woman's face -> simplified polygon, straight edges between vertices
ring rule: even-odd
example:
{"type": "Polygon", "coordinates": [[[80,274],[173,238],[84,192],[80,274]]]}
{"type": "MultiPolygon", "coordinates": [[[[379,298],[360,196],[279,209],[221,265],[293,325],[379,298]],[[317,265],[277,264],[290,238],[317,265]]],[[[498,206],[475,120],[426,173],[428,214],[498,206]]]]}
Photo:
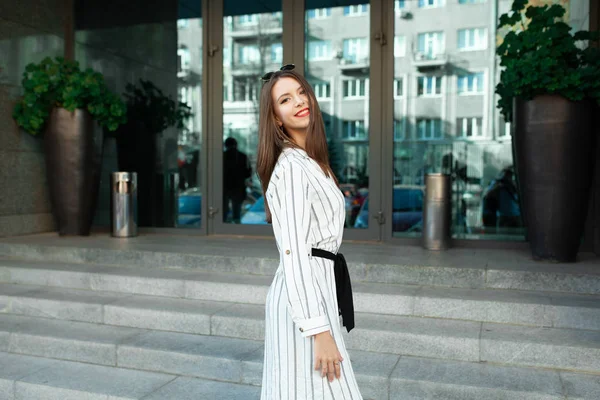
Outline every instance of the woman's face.
{"type": "Polygon", "coordinates": [[[276,82],[273,87],[271,92],[276,120],[279,126],[283,126],[290,135],[305,134],[310,120],[310,114],[308,97],[304,90],[298,81],[290,77],[283,77],[276,82]]]}

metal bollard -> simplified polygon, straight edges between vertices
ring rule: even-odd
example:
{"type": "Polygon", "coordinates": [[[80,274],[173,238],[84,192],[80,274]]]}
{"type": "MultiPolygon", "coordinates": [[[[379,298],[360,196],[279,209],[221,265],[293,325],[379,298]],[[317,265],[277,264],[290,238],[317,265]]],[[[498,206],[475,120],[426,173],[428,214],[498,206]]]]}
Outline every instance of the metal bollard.
{"type": "Polygon", "coordinates": [[[132,237],[137,236],[138,221],[137,208],[137,173],[133,172],[114,172],[111,176],[111,232],[113,237],[132,237]]]}
{"type": "Polygon", "coordinates": [[[451,212],[451,180],[449,175],[438,173],[426,175],[426,192],[423,216],[423,247],[430,250],[444,250],[450,248],[451,212]]]}

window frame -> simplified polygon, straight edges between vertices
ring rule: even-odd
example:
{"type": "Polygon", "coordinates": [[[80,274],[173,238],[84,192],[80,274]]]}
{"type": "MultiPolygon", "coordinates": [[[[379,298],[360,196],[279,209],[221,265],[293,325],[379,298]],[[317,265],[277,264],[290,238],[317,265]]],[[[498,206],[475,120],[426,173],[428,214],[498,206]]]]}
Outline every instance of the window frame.
{"type": "Polygon", "coordinates": [[[456,138],[463,140],[476,140],[485,139],[488,137],[484,133],[484,117],[483,116],[479,117],[457,117],[456,128],[456,138]],[[471,136],[468,135],[469,127],[471,130],[471,136]],[[458,124],[460,120],[463,124],[458,124]],[[480,120],[480,124],[476,123],[480,120]]]}
{"type": "Polygon", "coordinates": [[[479,51],[488,49],[488,31],[487,27],[473,27],[471,28],[462,28],[457,30],[457,48],[459,52],[479,51]],[[460,47],[460,40],[461,32],[465,32],[465,47],[460,47]],[[471,35],[473,35],[474,45],[469,47],[468,43],[471,35]],[[483,35],[477,35],[476,32],[483,32],[483,35]]]}
{"type": "Polygon", "coordinates": [[[443,140],[444,136],[442,126],[442,118],[418,118],[416,121],[416,140],[421,141],[428,141],[443,140]],[[420,135],[421,131],[422,131],[421,127],[423,122],[425,125],[425,132],[427,132],[427,125],[428,121],[430,125],[430,136],[420,135]],[[437,132],[440,136],[436,136],[436,126],[440,127],[437,132]]]}
{"type": "Polygon", "coordinates": [[[420,97],[431,98],[440,97],[444,95],[444,91],[443,87],[444,83],[444,77],[431,75],[421,75],[417,77],[417,96],[420,97]],[[423,85],[423,93],[421,94],[419,90],[421,80],[424,80],[424,83],[432,80],[432,85],[423,85]],[[426,89],[430,86],[434,89],[432,93],[428,93],[426,89]],[[438,87],[438,81],[439,83],[439,93],[435,93],[438,87]]]}
{"type": "Polygon", "coordinates": [[[355,79],[344,79],[342,82],[342,95],[343,99],[365,99],[367,96],[369,87],[368,83],[370,78],[357,78],[355,79]],[[364,93],[362,94],[360,93],[361,89],[361,84],[365,85],[364,86],[364,93]],[[348,95],[345,93],[348,87],[348,95]]]}
{"type": "Polygon", "coordinates": [[[457,75],[457,82],[456,91],[459,96],[481,96],[485,94],[486,88],[486,74],[483,70],[469,74],[461,75],[457,75]],[[470,90],[468,83],[468,80],[472,75],[475,78],[481,77],[481,91],[478,91],[477,87],[480,79],[474,79],[474,85],[475,90],[470,90]],[[468,90],[461,91],[461,82],[463,79],[467,79],[467,84],[466,86],[468,90]]]}

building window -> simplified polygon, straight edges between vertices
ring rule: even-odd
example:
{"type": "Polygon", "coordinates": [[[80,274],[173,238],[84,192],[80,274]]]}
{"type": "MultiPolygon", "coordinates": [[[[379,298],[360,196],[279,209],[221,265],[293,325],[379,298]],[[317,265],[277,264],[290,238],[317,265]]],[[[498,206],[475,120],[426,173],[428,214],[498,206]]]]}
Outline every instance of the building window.
{"type": "Polygon", "coordinates": [[[421,140],[425,140],[442,139],[442,123],[441,119],[417,119],[417,139],[421,140]]]}
{"type": "Polygon", "coordinates": [[[396,12],[398,12],[406,8],[406,0],[397,0],[395,1],[394,2],[394,7],[396,12]]]}
{"type": "Polygon", "coordinates": [[[229,90],[229,85],[225,83],[223,85],[223,100],[226,102],[230,101],[229,90]]]}
{"type": "Polygon", "coordinates": [[[343,43],[343,58],[353,63],[356,63],[364,61],[368,58],[368,43],[366,38],[354,38],[350,39],[345,39],[343,43]]]}
{"type": "Polygon", "coordinates": [[[315,83],[313,86],[316,98],[320,98],[322,99],[329,98],[331,97],[330,88],[330,84],[328,83],[315,83]]]}
{"type": "Polygon", "coordinates": [[[501,138],[509,138],[511,135],[511,123],[506,121],[505,121],[503,117],[501,117],[500,116],[498,128],[499,127],[498,137],[501,138]]]}
{"type": "Polygon", "coordinates": [[[343,80],[344,96],[346,98],[361,98],[365,97],[366,91],[366,87],[368,79],[357,79],[353,80],[343,80]]]}
{"type": "Polygon", "coordinates": [[[360,4],[362,5],[358,5],[348,6],[344,7],[344,15],[347,16],[358,16],[366,14],[368,11],[368,5],[366,4],[360,4]]]}
{"type": "Polygon", "coordinates": [[[441,95],[442,91],[442,77],[432,76],[419,76],[418,79],[418,96],[434,96],[441,95]]]}
{"type": "Polygon", "coordinates": [[[463,51],[482,50],[487,48],[487,32],[486,28],[471,28],[469,29],[462,29],[458,31],[458,48],[463,51]]]}
{"type": "Polygon", "coordinates": [[[260,62],[260,52],[258,46],[254,45],[241,45],[239,48],[239,64],[249,64],[256,63],[260,62]]]}
{"type": "Polygon", "coordinates": [[[401,118],[400,120],[394,120],[394,141],[404,140],[406,136],[405,134],[406,126],[406,122],[405,118],[401,118]]]}
{"type": "Polygon", "coordinates": [[[394,57],[404,57],[406,53],[406,43],[405,36],[400,35],[396,35],[394,38],[394,57]]]}
{"type": "Polygon", "coordinates": [[[234,79],[233,84],[233,101],[240,102],[254,101],[258,101],[258,96],[260,91],[258,85],[254,79],[241,78],[239,79],[234,79]]]}
{"type": "Polygon", "coordinates": [[[307,10],[307,18],[310,19],[323,19],[331,16],[331,8],[321,8],[317,9],[307,10]]]}
{"type": "Polygon", "coordinates": [[[483,132],[482,127],[483,121],[483,117],[472,117],[468,118],[457,118],[457,136],[462,138],[483,137],[483,132]]]}
{"type": "Polygon", "coordinates": [[[445,50],[444,39],[444,33],[440,31],[438,32],[430,32],[422,33],[418,35],[418,53],[420,58],[435,59],[439,55],[443,54],[445,50]]]}
{"type": "Polygon", "coordinates": [[[473,4],[480,3],[484,3],[488,0],[459,0],[459,4],[473,4]]]}
{"type": "Polygon", "coordinates": [[[365,124],[363,120],[358,120],[354,121],[343,121],[343,138],[351,140],[363,140],[367,138],[366,133],[365,124]]]}
{"type": "Polygon", "coordinates": [[[458,87],[457,89],[459,94],[464,94],[462,95],[471,94],[483,94],[484,90],[484,73],[480,72],[467,75],[458,76],[458,87]]]}
{"type": "MultiPolygon", "coordinates": [[[[226,66],[230,66],[231,64],[231,55],[230,48],[228,47],[224,47],[223,50],[223,65],[226,66]]],[[[202,54],[202,49],[200,49],[200,54],[202,54]]]]}
{"type": "Polygon", "coordinates": [[[403,97],[403,78],[396,78],[394,81],[394,96],[395,98],[399,98],[403,97]]]}
{"type": "Polygon", "coordinates": [[[322,60],[326,60],[331,59],[331,41],[310,41],[308,47],[308,60],[311,61],[322,60]]]}
{"type": "Polygon", "coordinates": [[[238,24],[243,25],[254,25],[258,23],[258,14],[251,14],[247,15],[242,15],[238,17],[238,24]]]}
{"type": "Polygon", "coordinates": [[[178,49],[177,53],[178,59],[178,73],[185,73],[189,71],[190,67],[190,52],[188,48],[184,46],[183,46],[178,49]]]}
{"type": "Polygon", "coordinates": [[[276,43],[271,45],[271,62],[280,64],[281,62],[282,64],[283,54],[282,43],[276,43]]]}
{"type": "Polygon", "coordinates": [[[418,4],[419,8],[431,8],[442,7],[443,5],[443,0],[419,0],[418,4]]]}
{"type": "Polygon", "coordinates": [[[178,19],[177,22],[177,28],[180,29],[184,29],[188,27],[188,20],[186,19],[178,19]]]}

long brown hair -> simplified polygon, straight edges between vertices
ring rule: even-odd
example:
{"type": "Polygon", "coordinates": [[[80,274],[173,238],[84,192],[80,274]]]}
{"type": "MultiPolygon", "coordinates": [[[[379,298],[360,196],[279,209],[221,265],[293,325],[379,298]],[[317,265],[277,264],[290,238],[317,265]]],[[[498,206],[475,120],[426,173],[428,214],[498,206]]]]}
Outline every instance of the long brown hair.
{"type": "Polygon", "coordinates": [[[320,165],[325,175],[334,179],[337,185],[338,181],[329,164],[329,160],[327,142],[323,119],[315,94],[310,85],[304,77],[294,70],[275,71],[269,81],[265,82],[262,87],[260,97],[259,132],[259,141],[257,155],[257,171],[260,179],[263,192],[267,222],[272,223],[271,212],[265,195],[274,169],[278,159],[284,147],[300,148],[286,131],[284,127],[280,128],[275,120],[274,103],[272,97],[272,88],[279,79],[286,77],[294,78],[301,86],[307,95],[310,114],[309,124],[306,132],[305,149],[306,153],[320,165]]]}

